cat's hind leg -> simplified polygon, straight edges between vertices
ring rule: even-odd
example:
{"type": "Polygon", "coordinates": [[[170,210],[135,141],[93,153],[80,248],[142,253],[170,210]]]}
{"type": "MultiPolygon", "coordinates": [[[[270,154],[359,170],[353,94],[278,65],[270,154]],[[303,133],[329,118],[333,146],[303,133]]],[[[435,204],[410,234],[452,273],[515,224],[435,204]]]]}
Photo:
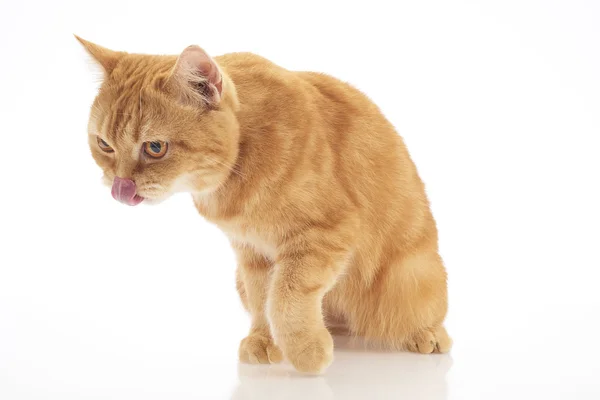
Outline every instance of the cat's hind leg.
{"type": "Polygon", "coordinates": [[[413,335],[412,337],[405,342],[405,348],[410,351],[424,354],[437,353],[447,353],[450,349],[452,345],[452,341],[443,325],[436,328],[426,329],[413,335]]]}
{"type": "Polygon", "coordinates": [[[449,351],[452,343],[443,325],[447,309],[447,293],[446,274],[441,259],[435,249],[420,250],[391,261],[380,270],[377,277],[356,303],[347,309],[350,327],[353,334],[363,337],[374,344],[386,348],[411,351],[426,354],[436,352],[444,353],[449,351]]]}

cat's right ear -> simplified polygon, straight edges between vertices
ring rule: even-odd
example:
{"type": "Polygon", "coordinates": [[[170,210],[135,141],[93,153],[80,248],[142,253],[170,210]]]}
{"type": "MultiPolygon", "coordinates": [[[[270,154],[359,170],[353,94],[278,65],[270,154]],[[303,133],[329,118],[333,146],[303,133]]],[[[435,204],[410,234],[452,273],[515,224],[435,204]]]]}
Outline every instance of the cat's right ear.
{"type": "Polygon", "coordinates": [[[90,55],[102,68],[107,75],[111,75],[110,74],[116,66],[120,59],[125,53],[111,50],[85,40],[81,38],[76,35],[74,35],[77,40],[82,44],[84,48],[90,55]]]}
{"type": "Polygon", "coordinates": [[[181,53],[176,62],[167,81],[169,88],[181,102],[190,105],[198,105],[212,107],[217,106],[221,100],[223,89],[223,83],[222,74],[217,64],[203,49],[195,45],[188,47],[181,53]]]}

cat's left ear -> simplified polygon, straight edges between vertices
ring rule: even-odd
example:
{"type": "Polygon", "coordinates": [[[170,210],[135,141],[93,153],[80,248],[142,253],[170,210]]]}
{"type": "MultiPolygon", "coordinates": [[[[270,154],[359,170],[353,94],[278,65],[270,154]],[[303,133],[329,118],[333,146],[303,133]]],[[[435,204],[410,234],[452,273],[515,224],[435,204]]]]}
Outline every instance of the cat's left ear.
{"type": "Polygon", "coordinates": [[[81,38],[76,35],[74,35],[77,40],[81,43],[84,48],[92,57],[102,68],[107,75],[110,75],[113,70],[116,66],[121,58],[125,53],[111,50],[96,44],[88,41],[81,38]]]}
{"type": "Polygon", "coordinates": [[[168,81],[178,97],[184,102],[191,105],[198,105],[202,104],[210,106],[216,106],[221,100],[223,88],[223,81],[221,71],[216,63],[203,49],[195,45],[186,48],[178,58],[170,76],[168,81]]]}

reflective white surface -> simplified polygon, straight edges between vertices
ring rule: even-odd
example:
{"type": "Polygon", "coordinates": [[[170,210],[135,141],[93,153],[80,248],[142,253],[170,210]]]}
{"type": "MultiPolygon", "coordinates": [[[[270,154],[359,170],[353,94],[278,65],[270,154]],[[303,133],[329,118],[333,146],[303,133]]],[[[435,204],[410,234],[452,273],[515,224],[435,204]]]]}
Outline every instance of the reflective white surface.
{"type": "Polygon", "coordinates": [[[365,351],[360,346],[356,348],[348,344],[346,338],[336,340],[337,349],[335,362],[323,377],[303,377],[290,370],[289,366],[273,366],[267,367],[240,365],[238,369],[239,383],[232,398],[237,400],[266,398],[283,399],[362,399],[400,396],[413,399],[446,399],[448,395],[447,375],[452,365],[452,357],[448,355],[435,355],[420,357],[415,354],[399,354],[365,351]]]}
{"type": "Polygon", "coordinates": [[[0,108],[0,400],[308,399],[453,399],[600,399],[600,253],[600,195],[598,187],[600,166],[600,2],[567,0],[445,1],[223,1],[175,0],[157,3],[137,0],[3,2],[0,11],[1,86],[0,108]],[[374,100],[400,131],[426,184],[440,232],[440,249],[448,270],[450,306],[447,327],[456,344],[449,356],[377,352],[339,337],[334,362],[322,377],[301,377],[288,366],[239,366],[236,348],[249,327],[234,288],[235,261],[225,236],[198,216],[188,196],[177,196],[158,206],[130,208],[116,203],[100,182],[100,173],[90,157],[86,137],[87,114],[95,92],[94,78],[72,33],[118,50],[175,54],[194,42],[214,54],[235,51],[254,51],[290,69],[323,71],[354,83],[374,100]]]}
{"type": "MultiPolygon", "coordinates": [[[[509,320],[496,313],[477,315],[471,311],[486,311],[482,304],[494,307],[492,302],[459,307],[463,314],[452,313],[447,325],[455,340],[455,348],[448,355],[425,355],[368,350],[360,340],[336,336],[335,361],[323,376],[302,376],[285,363],[271,366],[237,364],[237,346],[247,327],[247,320],[236,299],[233,289],[221,291],[222,298],[229,301],[214,300],[218,307],[201,300],[211,284],[195,284],[201,280],[190,268],[176,268],[171,278],[153,270],[140,279],[133,274],[122,276],[121,284],[107,277],[88,283],[90,287],[74,288],[55,279],[52,286],[24,287],[4,295],[0,308],[0,394],[7,399],[229,399],[378,399],[399,398],[422,399],[503,399],[507,398],[596,399],[600,397],[600,386],[598,382],[600,352],[594,341],[600,334],[595,318],[600,310],[598,303],[586,306],[582,304],[556,305],[545,310],[526,310],[527,299],[521,298],[503,302],[503,309],[514,314],[509,320]],[[185,270],[194,278],[187,282],[178,282],[178,273],[185,270]],[[51,296],[43,303],[43,295],[51,296]]],[[[114,277],[116,269],[109,268],[106,274],[114,277]]],[[[489,292],[500,295],[502,291],[493,289],[489,292]]],[[[472,293],[465,286],[464,293],[472,293]]]]}

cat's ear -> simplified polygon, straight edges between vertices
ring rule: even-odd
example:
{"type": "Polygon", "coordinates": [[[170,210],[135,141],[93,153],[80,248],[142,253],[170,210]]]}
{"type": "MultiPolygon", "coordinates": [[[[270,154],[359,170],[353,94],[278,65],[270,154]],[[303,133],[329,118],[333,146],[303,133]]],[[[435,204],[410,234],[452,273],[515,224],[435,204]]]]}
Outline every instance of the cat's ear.
{"type": "Polygon", "coordinates": [[[111,50],[85,40],[81,38],[76,35],[74,35],[77,40],[82,44],[84,48],[91,56],[103,69],[109,76],[117,64],[120,59],[125,53],[111,50]]]}
{"type": "Polygon", "coordinates": [[[180,100],[188,104],[202,104],[210,106],[216,106],[221,100],[223,88],[223,83],[221,71],[216,63],[203,49],[195,45],[186,48],[179,56],[169,78],[169,82],[173,90],[180,100]]]}

